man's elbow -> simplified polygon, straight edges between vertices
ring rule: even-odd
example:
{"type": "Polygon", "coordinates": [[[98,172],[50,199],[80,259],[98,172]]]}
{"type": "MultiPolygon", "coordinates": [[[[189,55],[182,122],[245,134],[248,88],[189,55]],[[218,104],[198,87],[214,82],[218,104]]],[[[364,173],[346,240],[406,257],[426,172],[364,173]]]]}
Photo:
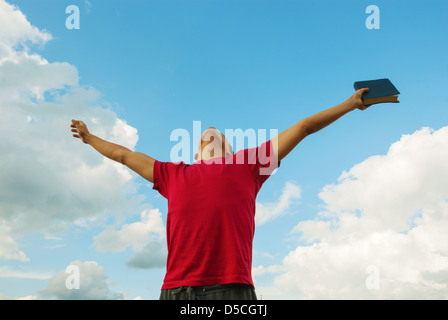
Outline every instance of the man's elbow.
{"type": "Polygon", "coordinates": [[[123,164],[121,165],[126,165],[127,159],[129,155],[130,152],[126,151],[126,152],[122,150],[115,151],[112,155],[111,159],[117,162],[123,164]]]}
{"type": "Polygon", "coordinates": [[[301,134],[301,136],[305,137],[309,135],[310,135],[315,132],[312,127],[308,120],[306,119],[304,119],[299,122],[299,130],[301,134]]]}

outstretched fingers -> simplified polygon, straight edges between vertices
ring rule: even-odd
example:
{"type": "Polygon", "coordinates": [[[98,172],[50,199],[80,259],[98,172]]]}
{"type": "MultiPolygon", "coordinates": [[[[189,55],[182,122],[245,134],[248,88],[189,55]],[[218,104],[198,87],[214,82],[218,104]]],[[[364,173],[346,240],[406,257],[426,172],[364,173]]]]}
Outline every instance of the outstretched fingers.
{"type": "Polygon", "coordinates": [[[71,131],[72,132],[76,134],[73,134],[73,137],[81,139],[81,135],[80,137],[79,132],[77,126],[82,125],[82,121],[80,121],[72,119],[72,122],[70,126],[72,128],[71,131]]]}
{"type": "Polygon", "coordinates": [[[79,134],[78,135],[78,130],[77,129],[73,129],[70,131],[76,134],[73,134],[73,137],[77,138],[81,138],[79,134]]]}
{"type": "Polygon", "coordinates": [[[84,143],[88,143],[87,142],[86,140],[89,135],[89,132],[85,123],[79,120],[77,120],[71,119],[72,122],[70,126],[72,128],[71,131],[71,132],[75,133],[73,135],[73,137],[81,139],[84,143]]]}

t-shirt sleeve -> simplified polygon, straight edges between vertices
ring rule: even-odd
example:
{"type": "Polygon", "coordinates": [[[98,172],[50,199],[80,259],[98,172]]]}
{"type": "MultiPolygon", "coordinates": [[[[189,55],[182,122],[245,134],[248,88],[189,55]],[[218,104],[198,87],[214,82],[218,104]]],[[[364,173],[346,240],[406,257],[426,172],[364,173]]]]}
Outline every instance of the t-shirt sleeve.
{"type": "Polygon", "coordinates": [[[153,173],[153,189],[158,191],[161,195],[168,199],[169,194],[168,189],[169,191],[169,186],[170,180],[175,174],[175,170],[181,163],[163,162],[156,160],[154,164],[153,173]]]}
{"type": "Polygon", "coordinates": [[[280,166],[280,161],[275,161],[275,157],[271,140],[268,140],[256,148],[252,148],[245,150],[247,158],[247,162],[256,180],[259,182],[260,186],[265,182],[274,171],[276,169],[280,166]]]}

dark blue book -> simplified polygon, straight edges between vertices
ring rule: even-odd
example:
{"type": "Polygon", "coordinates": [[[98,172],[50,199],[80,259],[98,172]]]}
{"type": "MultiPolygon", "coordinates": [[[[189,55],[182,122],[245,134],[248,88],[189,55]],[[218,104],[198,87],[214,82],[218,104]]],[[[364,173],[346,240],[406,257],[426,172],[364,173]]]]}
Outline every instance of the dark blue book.
{"type": "Polygon", "coordinates": [[[358,81],[354,83],[355,90],[363,88],[369,88],[368,92],[363,94],[362,98],[365,106],[368,106],[379,103],[399,103],[398,98],[399,92],[389,79],[378,79],[376,80],[358,81]]]}

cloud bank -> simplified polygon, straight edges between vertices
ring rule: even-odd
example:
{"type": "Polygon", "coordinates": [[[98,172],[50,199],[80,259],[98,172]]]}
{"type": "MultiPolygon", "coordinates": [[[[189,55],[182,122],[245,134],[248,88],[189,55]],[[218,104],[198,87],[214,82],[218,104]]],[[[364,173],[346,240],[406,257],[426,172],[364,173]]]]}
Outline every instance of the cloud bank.
{"type": "Polygon", "coordinates": [[[255,219],[257,225],[262,225],[270,221],[290,212],[289,210],[292,205],[298,202],[301,197],[301,187],[291,182],[286,182],[281,194],[277,201],[269,203],[256,202],[256,212],[255,219]]]}
{"type": "MultiPolygon", "coordinates": [[[[138,140],[137,130],[129,125],[108,108],[108,104],[94,88],[80,85],[77,69],[66,62],[49,62],[39,55],[31,53],[30,45],[43,45],[52,38],[48,33],[39,30],[30,24],[20,10],[2,0],[0,4],[0,136],[0,149],[2,153],[0,160],[0,193],[2,201],[0,207],[0,227],[8,233],[30,230],[42,230],[48,232],[71,223],[81,224],[85,221],[92,221],[107,214],[125,214],[134,210],[143,199],[137,192],[138,185],[133,174],[120,165],[98,155],[94,150],[71,137],[69,125],[72,118],[82,117],[89,125],[91,131],[107,139],[134,149],[138,140]]],[[[9,246],[7,252],[11,252],[12,242],[3,233],[2,248],[9,246]]],[[[23,260],[17,249],[16,256],[23,260]]],[[[9,253],[7,257],[12,258],[15,254],[9,253]]]]}
{"type": "Polygon", "coordinates": [[[140,221],[124,225],[118,230],[111,226],[107,228],[101,233],[94,238],[94,243],[98,251],[105,251],[120,252],[125,250],[130,247],[136,255],[127,262],[128,266],[141,269],[161,268],[165,266],[167,252],[165,236],[165,227],[162,220],[162,213],[157,209],[151,210],[146,210],[142,212],[140,221]]]}
{"type": "MultiPolygon", "coordinates": [[[[124,246],[130,245],[139,254],[152,242],[160,244],[163,239],[164,227],[159,210],[151,211],[151,206],[138,191],[139,184],[135,174],[121,165],[103,157],[90,147],[73,138],[70,131],[71,118],[81,119],[87,123],[91,132],[107,140],[135,149],[138,141],[138,132],[109,108],[109,104],[95,88],[80,84],[77,67],[65,62],[50,62],[35,52],[53,38],[48,32],[40,30],[29,22],[19,8],[0,0],[0,137],[0,200],[0,260],[15,260],[26,263],[31,262],[26,250],[20,248],[17,238],[37,231],[49,235],[55,234],[72,225],[82,228],[90,225],[103,226],[106,221],[115,220],[118,226],[141,211],[143,229],[138,224],[124,225],[117,234],[122,237],[115,244],[124,246]],[[140,230],[130,241],[126,232],[132,228],[140,230]]],[[[104,286],[103,269],[92,263],[79,263],[80,267],[97,280],[86,282],[85,286],[94,285],[101,293],[98,297],[116,298],[121,295],[111,294],[104,286]]],[[[63,299],[65,289],[54,289],[64,275],[60,274],[51,280],[45,295],[63,299]]],[[[145,262],[160,267],[160,262],[165,256],[163,250],[159,250],[145,262]]],[[[76,297],[95,298],[92,288],[76,292],[76,297]]],[[[113,227],[107,227],[99,237],[98,241],[110,235],[113,227]]],[[[96,247],[100,251],[105,251],[108,244],[99,242],[96,247]]],[[[13,278],[12,273],[3,270],[3,274],[13,278]]],[[[130,265],[139,265],[135,262],[130,265]]]]}
{"type": "Polygon", "coordinates": [[[105,268],[92,261],[83,262],[76,260],[69,264],[69,267],[64,270],[61,271],[49,280],[47,288],[46,288],[39,293],[43,298],[67,300],[120,300],[125,298],[126,294],[119,292],[115,292],[110,289],[112,284],[108,279],[105,273],[105,268]],[[74,286],[70,279],[74,276],[79,277],[78,286],[74,286]],[[75,267],[76,273],[70,269],[70,267],[75,267]]]}
{"type": "Polygon", "coordinates": [[[293,233],[299,234],[300,244],[285,257],[282,265],[256,268],[257,275],[269,272],[276,273],[275,286],[264,290],[278,297],[314,299],[448,299],[448,198],[448,126],[437,130],[423,128],[411,134],[405,135],[391,146],[386,155],[373,156],[342,173],[337,182],[324,187],[319,195],[326,207],[315,220],[302,221],[293,228],[293,233]],[[369,285],[373,279],[378,285],[369,285]]]}

